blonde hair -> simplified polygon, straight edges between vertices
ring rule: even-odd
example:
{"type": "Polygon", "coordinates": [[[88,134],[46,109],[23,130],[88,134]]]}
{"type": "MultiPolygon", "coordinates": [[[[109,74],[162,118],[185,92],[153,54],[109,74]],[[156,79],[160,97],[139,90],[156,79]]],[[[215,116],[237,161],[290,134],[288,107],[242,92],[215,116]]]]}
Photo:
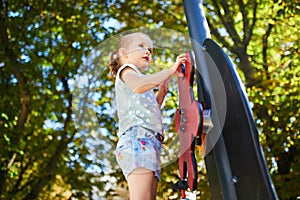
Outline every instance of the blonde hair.
{"type": "Polygon", "coordinates": [[[115,50],[111,53],[110,62],[110,69],[113,76],[117,76],[116,75],[119,69],[122,65],[122,64],[120,61],[119,49],[122,48],[126,48],[134,39],[136,37],[140,35],[143,35],[149,38],[150,38],[147,34],[140,32],[136,32],[132,33],[122,36],[119,41],[117,46],[116,50],[115,50]]]}

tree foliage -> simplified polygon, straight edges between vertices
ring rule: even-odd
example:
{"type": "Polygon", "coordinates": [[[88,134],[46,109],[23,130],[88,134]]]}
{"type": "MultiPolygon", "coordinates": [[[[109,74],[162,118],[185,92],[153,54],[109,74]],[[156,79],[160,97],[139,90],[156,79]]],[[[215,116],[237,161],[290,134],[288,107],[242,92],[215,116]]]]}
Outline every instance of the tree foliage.
{"type": "MultiPolygon", "coordinates": [[[[116,116],[113,112],[113,80],[108,70],[109,53],[113,48],[110,38],[127,30],[142,27],[149,29],[162,28],[188,34],[182,1],[144,1],[128,0],[91,1],[83,0],[59,1],[2,0],[0,6],[0,77],[1,114],[0,119],[0,199],[85,199],[92,198],[96,195],[105,198],[126,194],[126,183],[120,171],[112,167],[107,175],[107,165],[101,158],[108,158],[108,152],[103,150],[106,144],[115,144],[117,140],[115,133],[117,129],[116,116]],[[89,115],[95,118],[84,118],[82,123],[86,129],[82,133],[78,128],[78,119],[74,110],[80,110],[75,106],[90,106],[97,112],[89,115]],[[95,101],[86,105],[74,104],[78,99],[88,96],[92,83],[95,101]],[[77,77],[86,77],[91,85],[74,87],[77,77]],[[99,143],[89,143],[91,139],[99,143]],[[94,134],[100,131],[104,134],[94,134]],[[96,123],[99,127],[94,129],[96,123]]],[[[296,199],[300,185],[299,110],[300,106],[298,93],[300,68],[299,3],[295,0],[277,0],[272,2],[264,0],[247,1],[243,0],[206,0],[204,5],[212,36],[225,50],[235,63],[246,86],[255,117],[267,163],[279,197],[284,200],[296,199]]],[[[162,179],[158,192],[161,199],[176,199],[180,195],[171,190],[171,183],[177,181],[178,173],[176,162],[163,167],[162,179]]],[[[154,66],[166,67],[176,54],[189,47],[182,44],[190,42],[185,38],[168,49],[161,49],[166,44],[157,43],[154,66]]],[[[174,128],[172,120],[177,103],[175,87],[172,83],[163,112],[168,127],[167,132],[170,142],[174,128]]],[[[208,200],[210,196],[203,160],[198,154],[199,166],[199,198],[208,200]]],[[[88,108],[81,115],[93,112],[88,108]]],[[[163,35],[157,35],[161,37],[160,41],[164,41],[163,35]]]]}
{"type": "Polygon", "coordinates": [[[299,87],[299,43],[299,4],[295,1],[253,1],[223,1],[213,0],[207,2],[206,6],[208,14],[208,19],[213,35],[226,50],[227,48],[232,58],[240,70],[248,92],[250,102],[253,103],[253,112],[259,129],[261,133],[260,136],[266,158],[278,195],[280,199],[295,199],[299,193],[296,188],[299,187],[299,173],[297,172],[299,168],[299,110],[300,106],[297,91],[299,87]]]}

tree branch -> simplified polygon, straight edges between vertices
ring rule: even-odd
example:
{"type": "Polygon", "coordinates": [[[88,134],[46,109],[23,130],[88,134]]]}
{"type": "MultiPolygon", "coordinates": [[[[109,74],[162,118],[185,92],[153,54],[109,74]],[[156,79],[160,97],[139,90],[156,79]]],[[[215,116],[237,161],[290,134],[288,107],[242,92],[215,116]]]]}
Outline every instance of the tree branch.
{"type": "MultiPolygon", "coordinates": [[[[219,18],[221,19],[222,23],[225,27],[227,31],[232,39],[235,45],[239,48],[243,48],[243,46],[240,37],[235,28],[233,23],[234,21],[233,17],[229,9],[229,7],[227,1],[225,1],[221,0],[220,3],[224,11],[224,15],[227,15],[225,16],[224,16],[218,11],[219,18]]],[[[216,0],[215,2],[214,0],[215,4],[217,4],[216,0]]],[[[220,9],[219,5],[218,8],[219,9],[220,9]]]]}
{"type": "Polygon", "coordinates": [[[244,33],[243,42],[246,47],[245,42],[245,41],[248,36],[249,26],[248,13],[246,9],[245,10],[245,5],[243,1],[244,0],[238,0],[238,4],[240,9],[241,15],[242,13],[243,27],[243,31],[244,33]]]}
{"type": "Polygon", "coordinates": [[[225,48],[230,49],[231,52],[237,54],[238,52],[237,53],[238,49],[236,48],[233,47],[235,46],[230,45],[229,42],[226,41],[223,36],[221,36],[218,30],[214,27],[212,21],[211,23],[210,19],[207,19],[207,22],[209,27],[212,34],[213,35],[215,36],[217,40],[221,42],[221,43],[225,48]]]}
{"type": "MultiPolygon", "coordinates": [[[[23,176],[25,173],[27,169],[28,169],[32,162],[32,160],[30,157],[28,161],[25,165],[24,167],[23,164],[24,159],[21,160],[21,170],[20,170],[18,179],[15,184],[12,193],[13,194],[22,190],[23,188],[24,187],[20,187],[21,183],[23,180],[23,176]]],[[[22,158],[24,158],[23,156],[22,158]]]]}
{"type": "Polygon", "coordinates": [[[248,28],[249,29],[244,30],[248,33],[246,35],[245,33],[244,45],[247,46],[248,46],[253,34],[253,31],[256,24],[257,18],[257,8],[258,4],[255,0],[254,2],[253,11],[253,18],[251,24],[248,28]]]}
{"type": "MultiPolygon", "coordinates": [[[[21,106],[19,115],[15,130],[15,134],[12,135],[11,140],[11,145],[15,147],[11,149],[15,149],[19,146],[20,138],[24,130],[25,125],[28,116],[30,112],[30,91],[27,85],[26,86],[26,81],[25,77],[22,73],[20,64],[17,60],[17,56],[13,50],[10,43],[9,38],[7,31],[7,11],[3,10],[8,7],[7,2],[2,1],[0,5],[0,20],[1,24],[0,29],[0,39],[4,48],[5,52],[6,60],[9,61],[5,64],[12,69],[14,75],[18,81],[18,86],[19,86],[21,106]],[[4,9],[4,4],[6,6],[4,9]]],[[[0,193],[2,193],[6,180],[7,173],[9,169],[13,164],[17,156],[17,152],[14,150],[10,150],[9,155],[10,159],[8,159],[4,162],[8,162],[4,166],[6,165],[6,169],[0,171],[0,193]]]]}
{"type": "Polygon", "coordinates": [[[274,25],[269,23],[268,26],[268,27],[265,34],[263,35],[262,39],[263,47],[262,51],[263,57],[263,67],[265,70],[267,74],[268,72],[268,59],[267,55],[268,43],[268,39],[271,33],[272,29],[274,26],[274,25]]]}
{"type": "Polygon", "coordinates": [[[64,91],[67,96],[68,101],[67,112],[67,116],[64,122],[64,129],[62,133],[62,138],[53,155],[50,159],[44,171],[47,173],[47,174],[39,179],[31,191],[24,199],[25,200],[29,200],[36,199],[43,188],[52,178],[54,176],[54,172],[60,159],[63,152],[67,149],[67,145],[73,140],[74,136],[77,131],[76,130],[72,131],[71,133],[69,125],[71,121],[72,109],[72,94],[68,85],[67,80],[63,75],[61,78],[64,87],[64,91]],[[68,137],[69,132],[71,137],[68,137]]]}
{"type": "MultiPolygon", "coordinates": [[[[239,67],[245,75],[246,81],[248,85],[252,85],[255,82],[254,77],[254,70],[249,60],[249,58],[246,51],[247,50],[247,46],[249,42],[249,36],[247,36],[247,39],[241,39],[236,30],[233,22],[234,22],[233,16],[229,8],[227,1],[217,0],[213,0],[212,3],[213,3],[214,11],[217,15],[220,20],[233,41],[234,45],[230,45],[230,44],[225,42],[224,38],[220,35],[218,30],[213,28],[212,24],[208,21],[210,25],[212,32],[213,35],[220,41],[224,42],[224,44],[223,45],[227,47],[229,51],[237,55],[237,56],[240,60],[239,67]],[[224,14],[223,16],[220,10],[222,9],[224,10],[224,14]]],[[[244,26],[248,27],[248,20],[244,19],[243,20],[244,26]]],[[[242,11],[246,17],[247,13],[246,10],[242,11]]]]}

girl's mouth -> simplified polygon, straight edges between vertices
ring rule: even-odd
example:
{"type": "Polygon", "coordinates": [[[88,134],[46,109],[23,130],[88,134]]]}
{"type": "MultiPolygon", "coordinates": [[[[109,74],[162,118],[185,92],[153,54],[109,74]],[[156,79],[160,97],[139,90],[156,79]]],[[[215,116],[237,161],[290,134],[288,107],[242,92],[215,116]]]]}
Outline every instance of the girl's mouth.
{"type": "Polygon", "coordinates": [[[148,56],[143,56],[142,58],[148,62],[150,61],[148,60],[150,60],[148,56]]]}

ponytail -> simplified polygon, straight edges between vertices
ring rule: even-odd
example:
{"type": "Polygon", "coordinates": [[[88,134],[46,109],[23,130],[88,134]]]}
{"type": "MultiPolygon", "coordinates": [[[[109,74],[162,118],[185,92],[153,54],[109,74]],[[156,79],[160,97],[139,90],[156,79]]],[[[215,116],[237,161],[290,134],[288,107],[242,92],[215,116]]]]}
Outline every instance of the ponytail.
{"type": "Polygon", "coordinates": [[[119,68],[120,68],[120,60],[118,54],[118,50],[116,50],[112,52],[110,59],[110,69],[113,76],[115,77],[117,73],[119,68]]]}

